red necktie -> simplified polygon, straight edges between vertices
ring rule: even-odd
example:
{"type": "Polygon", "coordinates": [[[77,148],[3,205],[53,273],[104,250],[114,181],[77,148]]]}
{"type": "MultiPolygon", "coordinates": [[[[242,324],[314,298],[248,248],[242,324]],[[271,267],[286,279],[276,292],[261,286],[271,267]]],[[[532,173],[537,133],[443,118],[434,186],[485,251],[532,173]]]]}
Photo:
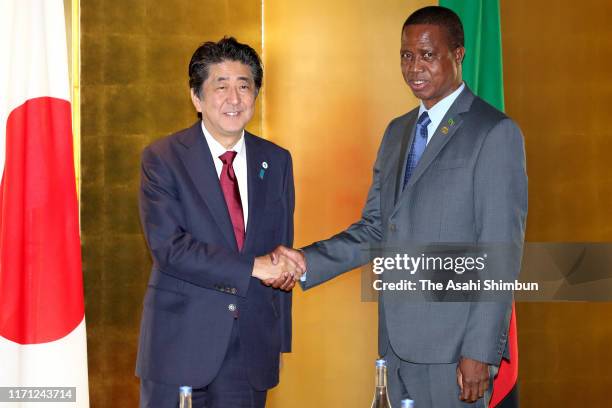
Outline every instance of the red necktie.
{"type": "Polygon", "coordinates": [[[237,179],[232,164],[238,152],[232,151],[228,151],[219,156],[223,164],[220,177],[220,183],[229,212],[237,244],[239,250],[242,250],[245,238],[245,231],[243,211],[237,179]]]}

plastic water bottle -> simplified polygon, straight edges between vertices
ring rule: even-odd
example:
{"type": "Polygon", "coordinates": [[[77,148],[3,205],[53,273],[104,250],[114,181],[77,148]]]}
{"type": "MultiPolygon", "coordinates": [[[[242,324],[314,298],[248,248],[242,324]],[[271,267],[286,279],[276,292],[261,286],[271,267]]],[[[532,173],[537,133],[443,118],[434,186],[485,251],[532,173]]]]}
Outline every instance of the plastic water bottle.
{"type": "Polygon", "coordinates": [[[401,402],[401,408],[414,408],[415,406],[414,401],[410,399],[403,399],[401,402]]]}
{"type": "Polygon", "coordinates": [[[180,393],[179,394],[179,408],[192,408],[192,387],[188,386],[181,386],[179,389],[180,393]]]}
{"type": "Polygon", "coordinates": [[[374,397],[371,408],[391,408],[387,390],[387,369],[386,360],[380,359],[376,361],[376,387],[374,397]]]}

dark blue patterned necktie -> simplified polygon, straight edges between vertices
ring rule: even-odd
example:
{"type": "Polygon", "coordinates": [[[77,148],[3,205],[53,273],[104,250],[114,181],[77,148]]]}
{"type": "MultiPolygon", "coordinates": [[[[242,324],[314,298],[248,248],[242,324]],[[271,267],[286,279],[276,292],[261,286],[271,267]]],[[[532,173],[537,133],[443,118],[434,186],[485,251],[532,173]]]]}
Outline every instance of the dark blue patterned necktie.
{"type": "Polygon", "coordinates": [[[431,122],[427,111],[424,111],[418,119],[416,125],[415,134],[407,160],[403,186],[405,188],[425,149],[427,142],[428,133],[427,131],[427,127],[431,122]]]}

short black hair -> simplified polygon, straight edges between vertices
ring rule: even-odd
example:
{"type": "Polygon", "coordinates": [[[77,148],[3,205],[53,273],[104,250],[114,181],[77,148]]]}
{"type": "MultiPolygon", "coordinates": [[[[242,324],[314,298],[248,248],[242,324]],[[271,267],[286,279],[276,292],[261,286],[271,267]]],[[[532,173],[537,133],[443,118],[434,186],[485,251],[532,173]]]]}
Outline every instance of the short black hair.
{"type": "Polygon", "coordinates": [[[199,98],[201,95],[202,85],[208,77],[210,66],[214,64],[221,63],[225,61],[237,61],[249,66],[252,72],[257,93],[261,87],[263,79],[263,69],[261,59],[255,50],[247,44],[240,43],[233,37],[224,37],[217,42],[208,41],[200,45],[193,54],[189,64],[189,86],[199,98]]]}
{"type": "Polygon", "coordinates": [[[444,28],[447,32],[449,43],[449,47],[452,49],[456,49],[460,47],[464,47],[464,33],[463,26],[459,17],[455,12],[448,8],[439,6],[428,6],[417,10],[410,15],[406,20],[402,28],[402,32],[407,26],[424,24],[429,25],[435,25],[444,28]]]}

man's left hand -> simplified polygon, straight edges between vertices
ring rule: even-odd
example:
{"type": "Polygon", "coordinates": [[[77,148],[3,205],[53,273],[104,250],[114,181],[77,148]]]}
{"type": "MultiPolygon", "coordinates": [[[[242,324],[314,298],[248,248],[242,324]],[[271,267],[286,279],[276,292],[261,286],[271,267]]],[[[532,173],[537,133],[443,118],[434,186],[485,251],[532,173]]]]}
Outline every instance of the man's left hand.
{"type": "Polygon", "coordinates": [[[468,358],[462,357],[457,366],[457,381],[461,391],[459,398],[463,401],[472,403],[483,397],[485,392],[489,386],[489,364],[468,358]]]}

